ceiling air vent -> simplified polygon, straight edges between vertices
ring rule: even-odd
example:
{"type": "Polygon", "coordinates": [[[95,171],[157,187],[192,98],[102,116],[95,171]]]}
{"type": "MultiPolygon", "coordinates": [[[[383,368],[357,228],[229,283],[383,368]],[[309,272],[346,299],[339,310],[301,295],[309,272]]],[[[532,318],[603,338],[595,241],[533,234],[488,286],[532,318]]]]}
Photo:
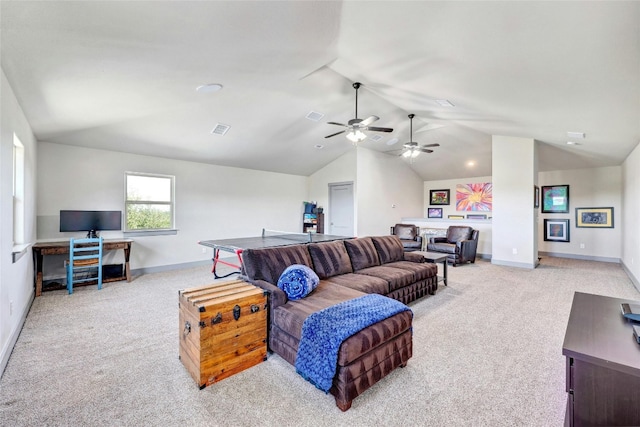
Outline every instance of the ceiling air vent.
{"type": "Polygon", "coordinates": [[[312,111],[306,115],[307,120],[308,119],[317,122],[324,117],[324,114],[318,112],[312,111]]]}
{"type": "Polygon", "coordinates": [[[371,141],[377,142],[383,139],[383,136],[376,134],[372,134],[374,135],[368,135],[368,139],[373,140],[371,141]]]}
{"type": "Polygon", "coordinates": [[[230,128],[230,126],[228,125],[220,124],[218,123],[211,132],[211,134],[221,135],[225,135],[230,128]]]}

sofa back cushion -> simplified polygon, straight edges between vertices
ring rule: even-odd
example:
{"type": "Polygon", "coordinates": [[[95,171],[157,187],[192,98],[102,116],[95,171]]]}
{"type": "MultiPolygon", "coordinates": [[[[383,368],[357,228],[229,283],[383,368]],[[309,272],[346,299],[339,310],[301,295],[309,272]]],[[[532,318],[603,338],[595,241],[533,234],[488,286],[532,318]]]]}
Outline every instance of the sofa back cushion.
{"type": "Polygon", "coordinates": [[[380,261],[371,237],[366,237],[349,240],[345,240],[344,243],[350,258],[353,271],[357,271],[366,268],[380,265],[380,261]]]}
{"type": "Polygon", "coordinates": [[[473,229],[469,226],[449,226],[447,232],[447,239],[448,243],[455,243],[462,240],[467,240],[471,237],[473,229]]]}
{"type": "Polygon", "coordinates": [[[396,224],[394,227],[394,235],[398,236],[398,238],[405,240],[415,240],[418,234],[418,229],[416,225],[410,224],[396,224]]]}
{"type": "Polygon", "coordinates": [[[263,280],[275,285],[286,268],[294,264],[299,264],[312,267],[312,262],[306,244],[295,245],[263,248],[257,249],[247,249],[242,252],[243,268],[243,275],[255,280],[263,280]]]}
{"type": "Polygon", "coordinates": [[[403,245],[398,236],[394,235],[384,236],[371,237],[378,254],[381,265],[382,264],[404,260],[404,250],[403,245]]]}
{"type": "Polygon", "coordinates": [[[353,273],[351,262],[343,240],[336,240],[336,241],[319,243],[312,243],[308,245],[309,252],[313,263],[314,270],[318,275],[320,279],[324,279],[342,274],[353,273]]]}

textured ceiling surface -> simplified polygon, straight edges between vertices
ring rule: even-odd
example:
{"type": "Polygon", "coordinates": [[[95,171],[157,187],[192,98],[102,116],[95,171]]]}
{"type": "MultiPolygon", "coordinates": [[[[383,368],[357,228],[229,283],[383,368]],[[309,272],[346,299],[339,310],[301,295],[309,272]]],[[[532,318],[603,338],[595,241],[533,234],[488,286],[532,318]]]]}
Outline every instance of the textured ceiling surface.
{"type": "Polygon", "coordinates": [[[343,135],[324,137],[343,129],[327,121],[346,123],[355,116],[355,80],[363,83],[358,99],[358,117],[380,116],[373,126],[394,128],[392,133],[371,133],[360,145],[398,157],[403,143],[411,140],[408,114],[414,113],[413,140],[421,144],[441,144],[430,154],[424,153],[408,164],[425,180],[491,175],[491,135],[502,135],[532,138],[540,142],[539,170],[550,170],[619,165],[640,140],[640,2],[442,2],[358,1],[276,2],[264,1],[134,2],[86,1],[4,2],[0,3],[0,50],[2,67],[39,141],[44,141],[308,176],[354,147],[343,135]],[[196,87],[210,83],[221,83],[225,88],[215,93],[198,93],[196,87]],[[567,146],[567,132],[584,132],[587,137],[567,146]],[[210,134],[217,123],[231,126],[225,135],[210,134]],[[305,118],[311,111],[325,115],[318,122],[305,118]],[[448,99],[455,107],[442,107],[434,101],[448,99]]]}

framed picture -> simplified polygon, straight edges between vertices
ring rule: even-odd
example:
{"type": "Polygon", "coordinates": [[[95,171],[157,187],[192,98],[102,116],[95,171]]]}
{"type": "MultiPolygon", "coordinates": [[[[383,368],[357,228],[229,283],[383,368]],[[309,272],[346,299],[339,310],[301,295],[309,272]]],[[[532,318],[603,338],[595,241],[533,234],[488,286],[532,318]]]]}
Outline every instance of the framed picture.
{"type": "Polygon", "coordinates": [[[541,213],[569,213],[569,185],[556,185],[554,186],[542,186],[542,206],[541,213]]]}
{"type": "Polygon", "coordinates": [[[576,208],[576,227],[591,228],[614,228],[613,207],[603,207],[599,208],[576,208]]]}
{"type": "Polygon", "coordinates": [[[428,218],[443,218],[443,209],[441,208],[428,208],[428,218]]]}
{"type": "Polygon", "coordinates": [[[540,188],[536,185],[534,185],[534,208],[539,208],[540,200],[540,188]]]}
{"type": "Polygon", "coordinates": [[[467,214],[467,219],[487,219],[487,215],[485,214],[467,214]]]}
{"type": "Polygon", "coordinates": [[[569,219],[544,219],[544,241],[568,242],[570,241],[569,230],[569,219]]]}
{"type": "Polygon", "coordinates": [[[474,183],[470,184],[456,184],[456,211],[492,211],[492,202],[493,198],[492,193],[492,183],[474,183]]]}
{"type": "Polygon", "coordinates": [[[464,219],[464,215],[448,215],[448,219],[452,219],[459,220],[464,219]]]}
{"type": "Polygon", "coordinates": [[[430,205],[450,205],[450,192],[449,188],[444,190],[430,190],[430,205]]]}

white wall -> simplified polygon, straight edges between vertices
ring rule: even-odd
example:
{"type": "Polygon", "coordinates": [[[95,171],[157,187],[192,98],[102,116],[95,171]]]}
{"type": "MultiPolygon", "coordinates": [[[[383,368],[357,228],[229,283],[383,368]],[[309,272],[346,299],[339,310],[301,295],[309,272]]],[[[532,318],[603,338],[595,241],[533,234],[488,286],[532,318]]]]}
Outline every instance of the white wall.
{"type": "MultiPolygon", "coordinates": [[[[307,199],[308,177],[227,167],[91,149],[41,142],[38,154],[40,166],[38,177],[38,239],[69,237],[69,233],[58,233],[59,213],[61,209],[124,210],[124,171],[175,175],[176,213],[177,235],[135,237],[131,255],[131,270],[168,266],[177,266],[211,259],[212,250],[202,253],[203,246],[197,244],[199,240],[216,239],[259,235],[262,228],[290,231],[299,231],[302,226],[303,201],[307,199]]],[[[103,232],[105,238],[122,236],[122,232],[103,232]]],[[[55,274],[55,268],[45,263],[45,267],[55,274]]],[[[48,257],[52,263],[62,264],[53,257],[48,257]]]]}
{"type": "Polygon", "coordinates": [[[0,284],[0,373],[3,371],[18,336],[34,295],[33,264],[30,247],[16,262],[12,262],[13,244],[13,193],[12,189],[13,175],[13,135],[16,134],[24,146],[25,160],[25,243],[33,243],[35,239],[35,193],[36,156],[37,146],[33,133],[5,75],[2,70],[0,82],[1,103],[0,126],[0,284]]]}
{"type": "MultiPolygon", "coordinates": [[[[329,183],[354,182],[354,203],[355,223],[354,228],[356,236],[381,235],[388,235],[391,226],[400,222],[404,216],[420,216],[423,204],[423,181],[410,167],[397,156],[392,156],[362,147],[357,147],[310,176],[309,198],[325,208],[325,223],[329,224],[331,212],[327,210],[328,202],[328,187],[329,183]]],[[[325,224],[325,230],[329,229],[325,224]]]]}
{"type": "Polygon", "coordinates": [[[621,257],[623,265],[631,277],[636,287],[640,290],[640,221],[638,221],[638,214],[640,211],[640,144],[632,152],[625,161],[622,166],[623,206],[619,221],[620,229],[624,231],[622,242],[622,253],[621,257]]]}
{"type": "MultiPolygon", "coordinates": [[[[604,261],[617,262],[621,259],[622,253],[623,230],[626,237],[630,231],[625,227],[633,224],[623,224],[621,220],[622,208],[622,166],[617,166],[607,167],[547,172],[539,172],[539,186],[562,185],[569,185],[569,213],[563,214],[539,214],[538,232],[539,250],[541,255],[546,254],[561,256],[569,254],[576,257],[585,257],[604,261]],[[577,228],[575,212],[576,207],[614,207],[614,228],[577,228]],[[544,241],[544,219],[570,219],[570,242],[556,242],[544,241]],[[580,248],[580,244],[584,244],[584,248],[580,248]]],[[[631,196],[628,201],[633,202],[631,196]]]]}
{"type": "MultiPolygon", "coordinates": [[[[348,150],[348,152],[313,174],[309,178],[309,200],[316,201],[319,207],[323,207],[325,222],[324,227],[325,233],[329,233],[329,224],[331,220],[331,213],[328,202],[329,196],[329,184],[352,182],[354,185],[354,214],[356,211],[357,187],[356,183],[357,155],[357,150],[348,150]]],[[[354,225],[354,230],[357,230],[357,221],[354,225]]]]}
{"type": "MultiPolygon", "coordinates": [[[[469,225],[479,230],[478,246],[477,250],[478,256],[491,257],[492,251],[492,220],[451,220],[447,219],[449,215],[461,215],[465,216],[469,213],[474,213],[476,212],[456,211],[456,184],[492,183],[492,176],[482,176],[480,177],[442,180],[424,181],[423,186],[424,202],[422,216],[425,218],[404,218],[402,222],[409,223],[413,223],[424,228],[440,228],[445,229],[450,225],[469,225]],[[430,190],[446,190],[448,189],[450,193],[450,205],[430,205],[430,190]],[[427,211],[429,207],[439,208],[443,208],[443,219],[431,219],[427,218],[427,211]]],[[[489,218],[493,216],[492,212],[486,212],[489,218]]]]}
{"type": "Polygon", "coordinates": [[[536,162],[536,144],[534,139],[493,135],[492,140],[493,214],[492,230],[493,236],[492,263],[496,264],[516,266],[526,268],[536,268],[538,255],[536,245],[536,232],[534,200],[534,186],[536,182],[537,167],[536,162]]]}
{"type": "Polygon", "coordinates": [[[402,158],[358,147],[357,170],[357,236],[388,235],[390,231],[390,227],[401,222],[403,216],[418,216],[422,213],[423,199],[423,181],[405,162],[402,158]]]}

